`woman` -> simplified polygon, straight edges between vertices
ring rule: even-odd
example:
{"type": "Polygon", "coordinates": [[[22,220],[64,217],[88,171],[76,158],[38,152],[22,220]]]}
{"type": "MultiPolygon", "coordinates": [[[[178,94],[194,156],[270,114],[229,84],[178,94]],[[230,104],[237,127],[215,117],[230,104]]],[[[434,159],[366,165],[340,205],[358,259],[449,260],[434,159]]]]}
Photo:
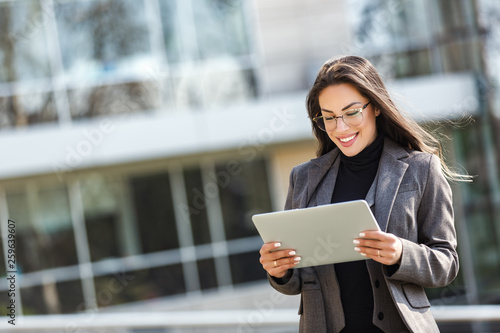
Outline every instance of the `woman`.
{"type": "Polygon", "coordinates": [[[265,243],[260,250],[260,261],[275,289],[284,294],[301,294],[300,315],[300,332],[439,332],[430,310],[430,306],[423,287],[443,287],[452,282],[457,275],[458,269],[451,191],[446,179],[461,179],[459,175],[452,173],[442,161],[438,142],[417,124],[401,115],[389,95],[376,69],[364,57],[346,56],[327,61],[322,67],[307,97],[307,108],[319,146],[317,158],[296,167],[291,172],[289,190],[285,209],[296,209],[365,198],[370,206],[382,231],[365,231],[354,241],[353,248],[369,260],[294,269],[301,256],[292,249],[280,249],[280,243],[265,243]]]}

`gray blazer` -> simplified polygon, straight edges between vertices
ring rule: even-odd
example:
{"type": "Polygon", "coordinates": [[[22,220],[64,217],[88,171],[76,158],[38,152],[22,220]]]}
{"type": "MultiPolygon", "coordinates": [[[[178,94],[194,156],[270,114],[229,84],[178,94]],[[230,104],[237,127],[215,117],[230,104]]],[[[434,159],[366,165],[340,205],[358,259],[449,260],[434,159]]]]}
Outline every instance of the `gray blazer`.
{"type": "MultiPolygon", "coordinates": [[[[373,323],[386,332],[440,332],[430,311],[430,304],[422,287],[442,287],[452,283],[458,272],[458,257],[456,251],[456,235],[454,225],[451,190],[441,171],[440,160],[434,155],[405,149],[386,137],[377,175],[365,199],[370,206],[382,230],[400,237],[403,244],[401,265],[386,266],[371,260],[366,261],[373,289],[374,301],[373,323]]],[[[271,284],[279,292],[290,295],[301,294],[300,309],[300,332],[340,332],[345,325],[339,287],[333,264],[291,270],[292,274],[289,279],[281,280],[268,276],[271,284]]],[[[338,148],[326,154],[296,167],[291,172],[289,189],[285,209],[305,208],[330,203],[340,162],[338,148]]]]}

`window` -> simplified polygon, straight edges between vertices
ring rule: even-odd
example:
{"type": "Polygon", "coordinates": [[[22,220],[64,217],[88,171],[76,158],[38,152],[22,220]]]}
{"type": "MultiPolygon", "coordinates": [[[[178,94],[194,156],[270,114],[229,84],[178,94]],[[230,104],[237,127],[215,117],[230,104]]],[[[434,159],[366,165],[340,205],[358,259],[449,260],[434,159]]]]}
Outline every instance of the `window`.
{"type": "Polygon", "coordinates": [[[251,215],[272,211],[267,175],[266,164],[264,160],[257,160],[246,163],[242,163],[234,160],[216,166],[216,177],[218,177],[218,183],[226,235],[227,239],[234,239],[258,235],[256,230],[251,220],[251,215]]]}
{"type": "Polygon", "coordinates": [[[43,20],[46,14],[40,6],[40,1],[2,1],[0,4],[0,31],[2,31],[0,38],[0,75],[0,82],[10,82],[30,80],[50,77],[47,49],[43,26],[43,20]]]}
{"type": "Polygon", "coordinates": [[[56,284],[56,290],[54,291],[54,295],[57,294],[58,300],[55,313],[74,313],[82,311],[85,307],[84,306],[85,301],[84,300],[82,289],[82,285],[80,280],[71,280],[73,281],[60,282],[56,284]]]}
{"type": "Polygon", "coordinates": [[[255,63],[247,31],[248,11],[246,2],[241,0],[172,0],[166,1],[110,0],[90,0],[50,1],[21,0],[0,2],[0,27],[4,33],[0,37],[0,119],[0,128],[25,126],[42,123],[66,122],[102,116],[146,112],[168,112],[175,109],[205,108],[249,100],[256,95],[255,63]]]}
{"type": "Polygon", "coordinates": [[[44,296],[44,287],[41,285],[26,288],[22,288],[21,293],[21,297],[24,315],[39,315],[55,313],[58,309],[53,306],[51,307],[47,302],[44,296]]]}
{"type": "Polygon", "coordinates": [[[186,168],[184,171],[184,180],[187,198],[188,207],[184,211],[189,215],[192,229],[193,241],[195,245],[210,243],[211,241],[206,206],[204,187],[202,180],[201,170],[198,168],[186,168]]]}
{"type": "Polygon", "coordinates": [[[216,288],[218,285],[216,275],[216,269],[214,259],[204,259],[197,262],[198,273],[199,275],[200,287],[202,290],[216,288]]]}
{"type": "Polygon", "coordinates": [[[10,218],[16,222],[17,230],[17,247],[18,269],[25,273],[51,268],[74,265],[78,263],[77,258],[74,235],[69,208],[69,203],[65,187],[50,187],[38,189],[29,185],[25,191],[7,193],[7,199],[9,210],[10,218]]]}
{"type": "Polygon", "coordinates": [[[64,69],[68,75],[89,77],[107,72],[135,70],[143,61],[148,59],[150,49],[144,5],[144,1],[124,0],[87,0],[84,1],[58,2],[55,6],[56,17],[64,69]]]}
{"type": "Polygon", "coordinates": [[[141,243],[143,253],[147,253],[178,248],[179,244],[173,204],[170,183],[170,179],[168,173],[161,173],[152,175],[132,177],[130,180],[133,202],[135,208],[141,243]]]}
{"type": "Polygon", "coordinates": [[[106,258],[113,257],[120,257],[123,253],[120,244],[120,236],[126,226],[122,225],[117,195],[119,186],[113,182],[97,174],[93,174],[85,178],[81,181],[81,192],[84,208],[85,222],[91,258],[91,262],[106,258]]]}
{"type": "Polygon", "coordinates": [[[250,51],[245,25],[244,2],[239,0],[179,0],[175,1],[159,1],[163,26],[163,32],[168,61],[172,63],[183,61],[191,61],[204,60],[222,57],[226,59],[230,56],[235,57],[245,55],[249,55],[250,51]]]}
{"type": "Polygon", "coordinates": [[[266,271],[262,267],[259,261],[260,253],[259,255],[258,249],[254,251],[241,254],[230,255],[230,259],[232,279],[234,284],[249,282],[257,280],[262,280],[266,278],[266,271]]]}
{"type": "Polygon", "coordinates": [[[199,55],[200,59],[208,59],[222,56],[231,55],[235,56],[246,55],[249,53],[248,43],[246,35],[245,20],[243,13],[243,1],[239,0],[203,0],[201,1],[196,1],[193,7],[194,20],[196,28],[197,42],[199,46],[199,55]]]}
{"type": "MultiPolygon", "coordinates": [[[[177,162],[174,169],[167,163],[153,171],[148,167],[143,170],[134,168],[130,171],[90,171],[80,174],[68,192],[68,184],[51,183],[49,179],[32,180],[20,188],[17,182],[7,184],[6,199],[10,218],[16,221],[17,253],[18,271],[24,275],[26,283],[21,287],[23,314],[77,313],[96,301],[99,308],[177,295],[188,292],[207,291],[230,285],[265,279],[265,272],[258,261],[261,240],[251,221],[252,214],[272,211],[266,164],[266,159],[259,157],[249,162],[241,160],[217,158],[184,165],[177,162]],[[82,276],[82,263],[77,255],[75,237],[77,237],[80,254],[85,261],[88,250],[92,276],[82,276]],[[83,219],[85,232],[75,235],[72,218],[83,219]],[[176,215],[183,209],[175,204],[188,204],[183,216],[176,215]],[[184,227],[188,221],[192,227],[184,227]],[[172,177],[183,177],[183,181],[172,177]]],[[[1,261],[0,272],[5,272],[5,262],[1,261]]],[[[6,291],[5,287],[0,286],[0,295],[6,291]]]]}
{"type": "Polygon", "coordinates": [[[446,1],[417,0],[413,1],[382,1],[349,1],[349,11],[355,34],[355,39],[351,46],[355,52],[365,54],[384,75],[395,77],[408,77],[431,74],[435,72],[455,72],[475,70],[480,69],[479,45],[480,37],[476,27],[474,8],[472,0],[450,2],[446,1]],[[389,54],[386,50],[392,50],[389,54]]]}
{"type": "Polygon", "coordinates": [[[172,87],[175,106],[182,108],[221,105],[231,102],[237,102],[247,100],[255,96],[257,90],[253,70],[254,66],[250,58],[251,50],[246,27],[246,19],[245,2],[240,0],[178,0],[176,1],[159,1],[160,7],[164,44],[167,59],[173,71],[173,81],[168,83],[172,87]]]}

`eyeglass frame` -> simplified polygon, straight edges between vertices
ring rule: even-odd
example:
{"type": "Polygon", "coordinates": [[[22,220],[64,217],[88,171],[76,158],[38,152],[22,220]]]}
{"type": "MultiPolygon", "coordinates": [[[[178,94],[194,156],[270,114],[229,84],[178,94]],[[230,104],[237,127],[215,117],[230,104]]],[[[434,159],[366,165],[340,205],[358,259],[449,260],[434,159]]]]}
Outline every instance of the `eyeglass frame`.
{"type": "Polygon", "coordinates": [[[362,116],[364,114],[362,113],[371,102],[372,101],[368,101],[367,103],[360,108],[350,109],[344,111],[341,116],[333,116],[325,118],[325,116],[324,115],[313,117],[313,119],[312,119],[320,129],[324,131],[326,132],[326,122],[325,125],[325,129],[321,129],[322,128],[318,125],[318,121],[322,118],[325,120],[331,120],[335,119],[335,129],[337,126],[337,118],[341,118],[345,125],[349,127],[351,127],[351,125],[347,124],[343,117],[348,112],[359,110],[362,116]]]}

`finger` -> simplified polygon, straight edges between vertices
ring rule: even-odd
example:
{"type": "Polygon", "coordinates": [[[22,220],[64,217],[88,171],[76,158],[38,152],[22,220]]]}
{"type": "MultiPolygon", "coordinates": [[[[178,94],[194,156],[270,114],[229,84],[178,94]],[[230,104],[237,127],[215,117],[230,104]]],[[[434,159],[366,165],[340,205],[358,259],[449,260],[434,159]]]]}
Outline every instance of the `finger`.
{"type": "Polygon", "coordinates": [[[263,254],[269,253],[269,252],[278,248],[282,245],[280,244],[282,243],[273,241],[274,242],[269,242],[262,245],[260,252],[261,256],[263,254]]]}
{"type": "Polygon", "coordinates": [[[368,239],[381,240],[381,241],[387,238],[387,233],[384,232],[379,230],[365,230],[359,234],[359,237],[363,239],[368,239]]]}
{"type": "Polygon", "coordinates": [[[368,231],[360,234],[364,234],[364,237],[356,238],[353,242],[357,245],[376,248],[385,249],[390,248],[395,246],[399,239],[395,235],[379,231],[368,231]]]}
{"type": "Polygon", "coordinates": [[[265,265],[267,269],[274,269],[279,268],[285,266],[294,265],[300,262],[301,258],[300,256],[295,256],[293,257],[283,258],[267,262],[265,265]]]}
{"type": "Polygon", "coordinates": [[[271,252],[269,252],[265,253],[260,256],[262,260],[260,261],[265,261],[276,260],[282,258],[290,257],[296,255],[296,254],[295,250],[289,249],[285,249],[287,250],[282,250],[271,252]]]}
{"type": "Polygon", "coordinates": [[[383,264],[390,265],[397,263],[399,259],[397,256],[397,252],[393,250],[388,250],[390,251],[375,248],[365,247],[355,247],[355,250],[365,257],[372,259],[383,264]]]}
{"type": "Polygon", "coordinates": [[[356,247],[355,250],[364,256],[378,261],[385,260],[386,257],[382,256],[385,254],[379,249],[367,248],[362,248],[356,247]]]}
{"type": "Polygon", "coordinates": [[[261,264],[265,267],[266,263],[273,262],[282,259],[293,259],[297,254],[295,250],[291,250],[287,249],[288,250],[282,250],[261,255],[260,260],[261,264]]]}
{"type": "Polygon", "coordinates": [[[283,273],[289,269],[294,267],[299,263],[301,258],[299,257],[295,257],[293,258],[288,258],[277,260],[275,265],[274,261],[267,264],[265,268],[268,273],[273,276],[280,277],[284,275],[283,273]]]}
{"type": "Polygon", "coordinates": [[[376,240],[356,239],[354,239],[353,242],[357,247],[366,247],[370,248],[381,249],[384,247],[384,243],[382,241],[376,240]]]}

